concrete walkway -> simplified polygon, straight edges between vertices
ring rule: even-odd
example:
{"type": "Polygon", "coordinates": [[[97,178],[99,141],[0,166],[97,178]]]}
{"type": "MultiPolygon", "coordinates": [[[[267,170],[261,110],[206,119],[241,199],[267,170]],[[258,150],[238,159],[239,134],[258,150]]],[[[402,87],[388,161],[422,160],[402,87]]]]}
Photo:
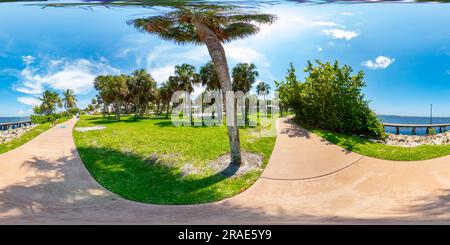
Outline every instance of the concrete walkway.
{"type": "Polygon", "coordinates": [[[209,204],[176,206],[148,205],[125,200],[103,189],[89,174],[80,160],[72,138],[72,129],[76,121],[72,120],[65,123],[66,128],[56,126],[21,147],[0,156],[0,223],[7,224],[66,224],[133,223],[170,224],[174,223],[195,224],[314,223],[450,223],[450,156],[422,162],[395,162],[375,159],[348,152],[337,146],[331,144],[295,125],[287,119],[279,119],[279,134],[273,154],[266,169],[259,180],[246,191],[232,198],[209,204]]]}

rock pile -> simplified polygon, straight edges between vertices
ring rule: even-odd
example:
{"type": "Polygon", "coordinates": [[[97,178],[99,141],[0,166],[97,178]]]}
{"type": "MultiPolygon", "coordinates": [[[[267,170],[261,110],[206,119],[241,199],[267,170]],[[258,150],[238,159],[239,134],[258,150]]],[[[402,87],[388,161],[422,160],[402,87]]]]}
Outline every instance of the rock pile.
{"type": "Polygon", "coordinates": [[[0,144],[6,143],[10,142],[15,139],[18,138],[28,131],[32,129],[38,125],[32,125],[26,126],[19,128],[13,129],[9,129],[5,131],[0,131],[0,144]]]}
{"type": "Polygon", "coordinates": [[[383,140],[372,140],[374,141],[388,145],[407,147],[413,147],[421,145],[450,145],[450,132],[445,132],[447,133],[443,133],[432,135],[400,135],[390,134],[383,140]]]}

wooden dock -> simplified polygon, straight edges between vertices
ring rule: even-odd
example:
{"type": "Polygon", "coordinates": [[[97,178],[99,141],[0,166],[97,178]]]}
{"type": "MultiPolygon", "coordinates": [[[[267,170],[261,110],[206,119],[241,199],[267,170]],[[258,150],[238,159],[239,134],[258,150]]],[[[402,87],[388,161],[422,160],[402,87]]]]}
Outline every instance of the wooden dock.
{"type": "Polygon", "coordinates": [[[32,124],[32,121],[22,121],[18,122],[14,122],[4,123],[0,123],[0,131],[4,131],[5,130],[19,128],[25,126],[27,126],[32,124]]]}
{"type": "Polygon", "coordinates": [[[411,128],[412,130],[412,135],[416,135],[416,129],[419,128],[426,128],[426,133],[429,134],[432,128],[437,128],[439,129],[439,133],[445,132],[447,129],[447,127],[450,127],[450,123],[442,124],[403,124],[387,123],[383,123],[384,127],[394,127],[397,135],[399,132],[400,128],[411,128]]]}

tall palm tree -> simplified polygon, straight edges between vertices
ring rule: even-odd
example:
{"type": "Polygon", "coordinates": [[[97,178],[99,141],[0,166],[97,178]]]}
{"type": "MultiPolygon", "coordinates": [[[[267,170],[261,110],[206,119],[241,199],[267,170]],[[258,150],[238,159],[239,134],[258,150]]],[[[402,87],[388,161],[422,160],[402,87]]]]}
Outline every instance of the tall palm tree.
{"type": "MultiPolygon", "coordinates": [[[[223,100],[225,97],[222,92],[220,81],[216,71],[215,70],[214,65],[211,60],[209,62],[202,66],[199,71],[200,80],[203,87],[207,87],[206,88],[207,91],[218,91],[220,95],[223,99],[217,98],[223,102],[223,100]]],[[[222,119],[222,112],[223,106],[219,106],[218,109],[218,117],[220,123],[222,119]]],[[[213,118],[214,116],[214,111],[213,113],[213,118]]]]}
{"type": "Polygon", "coordinates": [[[148,72],[144,68],[139,70],[135,70],[127,80],[127,85],[129,92],[129,97],[132,98],[135,108],[135,120],[137,120],[139,116],[143,116],[146,110],[146,105],[154,98],[155,94],[156,86],[156,82],[148,72]]]}
{"type": "MultiPolygon", "coordinates": [[[[224,48],[223,43],[250,36],[259,32],[258,24],[270,24],[275,20],[275,16],[266,14],[250,13],[240,13],[231,8],[207,6],[199,7],[179,6],[175,10],[162,15],[135,19],[128,22],[129,24],[142,31],[158,35],[162,39],[174,41],[179,44],[190,43],[206,45],[219,78],[222,90],[225,92],[233,91],[228,64],[224,48]]],[[[239,133],[236,113],[231,113],[235,116],[232,116],[228,110],[226,111],[233,123],[227,125],[231,154],[231,164],[240,165],[242,160],[241,155],[239,133]]]]}
{"type": "Polygon", "coordinates": [[[175,75],[171,77],[177,82],[177,89],[179,90],[188,92],[190,95],[194,90],[194,85],[200,83],[200,79],[198,74],[196,73],[195,66],[188,64],[184,64],[180,65],[176,65],[175,68],[175,75]]]}
{"type": "Polygon", "coordinates": [[[164,106],[165,104],[166,108],[166,118],[168,118],[170,109],[170,103],[171,97],[173,93],[176,89],[176,85],[173,80],[169,78],[169,80],[163,83],[161,87],[159,89],[159,95],[163,105],[164,106]]]}
{"type": "Polygon", "coordinates": [[[233,68],[232,72],[233,84],[233,90],[236,91],[241,91],[245,93],[249,92],[253,84],[255,83],[256,79],[259,75],[258,71],[256,70],[256,66],[253,64],[243,63],[239,63],[233,68]]]}
{"type": "Polygon", "coordinates": [[[269,93],[271,88],[270,89],[270,85],[264,82],[260,82],[256,87],[256,91],[258,95],[263,95],[265,101],[266,95],[270,94],[269,93]]]}
{"type": "Polygon", "coordinates": [[[62,107],[62,103],[60,98],[57,92],[48,90],[45,90],[41,98],[39,98],[41,101],[42,102],[40,106],[41,108],[41,112],[47,115],[49,115],[55,112],[57,108],[58,107],[62,107]]]}
{"type": "MultiPolygon", "coordinates": [[[[196,84],[200,83],[200,79],[199,74],[196,73],[196,71],[195,66],[188,64],[184,64],[180,65],[176,65],[175,68],[175,75],[170,77],[169,80],[175,81],[177,85],[176,86],[177,90],[184,91],[190,94],[194,91],[194,84],[196,84]]],[[[189,111],[188,114],[189,118],[189,122],[192,124],[193,119],[192,118],[192,110],[191,103],[187,105],[189,111]]]]}
{"type": "Polygon", "coordinates": [[[100,75],[95,78],[94,82],[94,86],[95,88],[98,92],[98,101],[101,101],[103,105],[103,118],[105,118],[107,113],[109,118],[109,104],[113,102],[113,99],[112,94],[110,90],[110,86],[108,86],[110,80],[114,79],[114,76],[110,75],[100,75]]]}
{"type": "Polygon", "coordinates": [[[71,109],[76,108],[76,105],[77,99],[76,99],[74,91],[70,89],[66,89],[68,90],[63,91],[63,98],[62,100],[64,104],[64,107],[66,110],[67,111],[71,109]]]}
{"type": "Polygon", "coordinates": [[[207,90],[221,90],[221,85],[217,74],[215,70],[214,65],[210,60],[209,62],[204,65],[200,68],[199,73],[200,79],[202,86],[206,87],[207,90]]]}
{"type": "MultiPolygon", "coordinates": [[[[256,79],[259,75],[258,71],[256,70],[256,66],[253,64],[243,63],[239,63],[232,69],[233,87],[233,91],[241,91],[245,94],[249,92],[253,84],[255,83],[256,79]]],[[[244,107],[245,121],[246,125],[249,121],[248,113],[249,111],[249,102],[246,97],[244,101],[244,107]]]]}
{"type": "Polygon", "coordinates": [[[121,112],[121,108],[122,102],[128,94],[128,88],[126,82],[126,76],[122,75],[118,75],[116,76],[112,76],[112,79],[108,80],[107,87],[108,92],[111,99],[114,103],[115,104],[116,116],[116,120],[120,122],[121,112]]]}

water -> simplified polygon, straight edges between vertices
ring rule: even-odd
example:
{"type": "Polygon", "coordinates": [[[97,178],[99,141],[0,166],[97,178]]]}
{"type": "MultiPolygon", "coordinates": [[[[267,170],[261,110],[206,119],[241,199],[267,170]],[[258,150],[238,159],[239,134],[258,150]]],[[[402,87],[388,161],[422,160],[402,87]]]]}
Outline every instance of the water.
{"type": "Polygon", "coordinates": [[[6,123],[17,122],[26,121],[30,120],[30,117],[0,117],[0,123],[6,123]]]}
{"type": "MultiPolygon", "coordinates": [[[[378,119],[379,118],[381,122],[387,123],[410,124],[429,124],[430,122],[430,117],[416,117],[406,116],[384,115],[378,115],[378,119]]],[[[433,117],[432,120],[432,124],[439,124],[450,123],[450,117],[433,117]]],[[[402,134],[411,135],[412,129],[413,128],[400,128],[400,134],[402,134]]],[[[418,128],[417,127],[416,132],[418,135],[422,135],[426,134],[426,129],[424,128],[418,128]]],[[[395,133],[395,128],[391,127],[386,127],[386,132],[391,133],[395,133]]],[[[438,131],[439,133],[439,128],[435,128],[437,133],[438,131]]]]}

